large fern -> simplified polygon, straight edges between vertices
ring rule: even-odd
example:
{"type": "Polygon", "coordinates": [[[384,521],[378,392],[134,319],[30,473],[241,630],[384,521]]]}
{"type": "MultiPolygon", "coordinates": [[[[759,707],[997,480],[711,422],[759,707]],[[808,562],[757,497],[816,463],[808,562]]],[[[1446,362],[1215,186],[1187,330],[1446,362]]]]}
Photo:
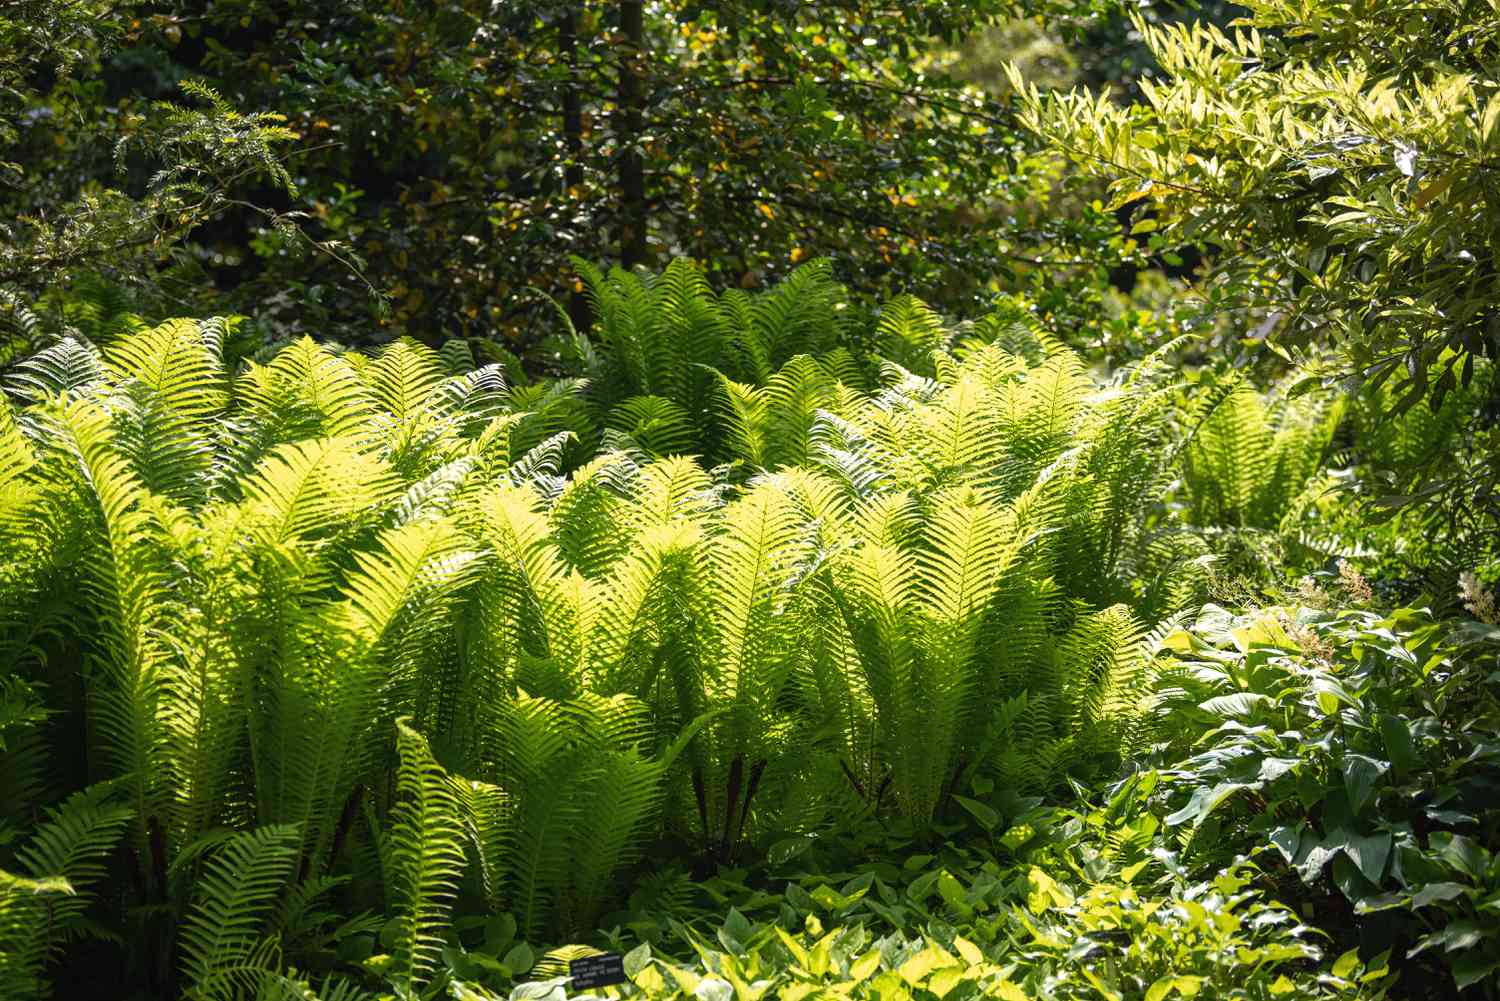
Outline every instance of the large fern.
{"type": "Polygon", "coordinates": [[[119,840],[131,815],[128,808],[109,801],[107,789],[84,790],[47,813],[47,818],[15,855],[23,874],[0,872],[0,988],[10,997],[46,997],[51,993],[46,971],[49,962],[58,958],[66,942],[74,933],[107,873],[105,861],[119,840]]]}
{"type": "Polygon", "coordinates": [[[208,864],[196,887],[195,902],[183,922],[181,936],[182,969],[186,998],[209,999],[256,996],[266,977],[278,967],[278,942],[265,933],[274,902],[294,872],[300,837],[295,826],[283,825],[242,832],[229,839],[208,864]]]}

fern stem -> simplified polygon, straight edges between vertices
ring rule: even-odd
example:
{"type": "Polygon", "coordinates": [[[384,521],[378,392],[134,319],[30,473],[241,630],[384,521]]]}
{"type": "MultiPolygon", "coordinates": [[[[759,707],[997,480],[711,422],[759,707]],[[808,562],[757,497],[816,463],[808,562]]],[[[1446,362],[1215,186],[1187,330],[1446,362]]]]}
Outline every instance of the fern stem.
{"type": "Polygon", "coordinates": [[[734,831],[741,784],[743,780],[744,756],[741,752],[732,759],[726,785],[726,809],[723,828],[720,840],[720,858],[727,863],[732,852],[732,836],[734,831]]]}
{"type": "Polygon", "coordinates": [[[744,826],[754,797],[767,764],[767,759],[761,758],[752,767],[743,805],[740,814],[731,850],[739,844],[743,837],[744,826]]]}

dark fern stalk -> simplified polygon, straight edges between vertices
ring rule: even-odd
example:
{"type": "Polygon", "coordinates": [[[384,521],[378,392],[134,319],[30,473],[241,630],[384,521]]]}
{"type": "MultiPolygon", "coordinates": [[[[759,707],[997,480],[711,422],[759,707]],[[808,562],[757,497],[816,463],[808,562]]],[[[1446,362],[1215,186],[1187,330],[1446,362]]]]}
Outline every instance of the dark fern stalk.
{"type": "Polygon", "coordinates": [[[344,843],[358,813],[365,789],[363,783],[355,784],[339,818],[331,844],[324,872],[331,872],[342,849],[344,843]]]}
{"type": "Polygon", "coordinates": [[[768,761],[763,758],[755,762],[752,767],[748,785],[731,849],[731,855],[734,848],[742,840],[745,822],[768,761]]]}
{"type": "Polygon", "coordinates": [[[867,794],[863,785],[845,760],[841,758],[839,762],[840,767],[843,773],[856,793],[862,799],[867,799],[867,794]]]}
{"type": "Polygon", "coordinates": [[[731,763],[726,786],[726,812],[720,842],[720,858],[727,863],[733,851],[733,842],[732,837],[735,830],[736,811],[739,804],[739,799],[743,777],[744,759],[743,754],[736,754],[731,763]]]}
{"type": "Polygon", "coordinates": [[[691,774],[694,792],[701,825],[704,832],[705,840],[711,842],[712,836],[709,825],[705,786],[702,768],[695,765],[691,774]]]}

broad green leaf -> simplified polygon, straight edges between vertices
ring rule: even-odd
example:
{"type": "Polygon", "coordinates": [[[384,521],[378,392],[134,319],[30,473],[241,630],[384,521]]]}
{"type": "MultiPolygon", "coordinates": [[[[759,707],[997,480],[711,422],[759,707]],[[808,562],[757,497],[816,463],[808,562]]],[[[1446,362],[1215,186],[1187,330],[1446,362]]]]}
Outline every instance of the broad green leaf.
{"type": "Polygon", "coordinates": [[[530,970],[535,962],[534,952],[527,943],[521,942],[512,947],[505,955],[501,961],[511,972],[513,976],[519,976],[530,970]]]}
{"type": "Polygon", "coordinates": [[[1377,760],[1361,754],[1346,753],[1341,763],[1344,786],[1352,810],[1357,814],[1361,811],[1369,799],[1378,780],[1390,768],[1389,763],[1377,760]]]}

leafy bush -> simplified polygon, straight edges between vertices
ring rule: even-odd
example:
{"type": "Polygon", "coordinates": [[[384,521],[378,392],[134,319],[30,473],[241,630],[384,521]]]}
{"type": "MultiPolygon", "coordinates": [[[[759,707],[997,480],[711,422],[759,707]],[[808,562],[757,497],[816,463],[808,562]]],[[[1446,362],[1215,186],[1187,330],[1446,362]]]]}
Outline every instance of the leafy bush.
{"type": "Polygon", "coordinates": [[[1254,388],[1236,379],[1225,386],[1214,386],[1213,404],[1184,453],[1184,480],[1190,505],[1189,518],[1196,525],[1276,529],[1320,468],[1343,407],[1320,394],[1264,400],[1254,388]]]}
{"type": "MultiPolygon", "coordinates": [[[[1454,1],[1372,5],[1300,0],[1254,0],[1229,32],[1211,23],[1149,25],[1138,15],[1134,24],[1164,73],[1161,82],[1141,82],[1144,103],[1120,106],[1101,93],[1042,94],[1012,75],[1027,124],[1072,159],[1110,177],[1118,206],[1139,202],[1133,233],[1152,233],[1225,250],[1215,276],[1226,299],[1270,310],[1266,328],[1279,351],[1350,389],[1391,387],[1390,413],[1402,413],[1423,401],[1438,409],[1450,393],[1472,386],[1481,361],[1497,355],[1497,315],[1484,283],[1496,267],[1496,229],[1489,203],[1489,161],[1500,138],[1500,97],[1495,93],[1497,12],[1454,1]],[[1256,287],[1243,297],[1241,279],[1256,287]],[[1331,364],[1322,347],[1338,352],[1331,364]]],[[[1494,519],[1500,480],[1492,406],[1463,415],[1477,446],[1474,468],[1450,488],[1494,519]]]]}
{"type": "Polygon", "coordinates": [[[1158,795],[1176,807],[1164,823],[1183,832],[1190,858],[1203,865],[1245,851],[1265,851],[1267,868],[1307,885],[1293,896],[1308,896],[1326,918],[1346,922],[1348,912],[1318,895],[1331,884],[1358,916],[1363,937],[1449,968],[1458,987],[1495,979],[1500,964],[1495,913],[1500,906],[1500,696],[1500,675],[1493,670],[1500,629],[1476,622],[1446,628],[1419,611],[1401,610],[1389,617],[1356,610],[1274,609],[1237,616],[1210,605],[1193,626],[1166,637],[1180,664],[1170,672],[1180,687],[1162,703],[1163,733],[1169,737],[1158,795]]]}
{"type": "MultiPolygon", "coordinates": [[[[144,943],[127,975],[146,994],[358,997],[377,981],[401,997],[496,989],[539,966],[535,946],[619,920],[664,948],[674,921],[705,913],[688,878],[720,873],[709,909],[772,907],[763,881],[797,857],[813,867],[776,918],[791,936],[816,905],[848,929],[857,900],[891,929],[872,960],[864,931],[794,940],[737,925],[727,946],[647,990],[775,978],[797,992],[848,981],[867,991],[1179,994],[1377,991],[1386,973],[1344,960],[1315,982],[1301,975],[1319,953],[1285,908],[1250,890],[1249,853],[1317,884],[1326,862],[1351,902],[1374,915],[1451,916],[1427,930],[1465,982],[1480,979],[1494,842],[1485,806],[1495,699],[1456,668],[1472,662],[1428,626],[1402,639],[1364,612],[1305,626],[1178,621],[1202,601],[1210,546],[1229,532],[1280,532],[1303,516],[1338,410],[1317,396],[1263,398],[1232,379],[1178,380],[1172,345],[1106,378],[1013,311],[952,325],[911,297],[891,303],[867,337],[847,328],[838,287],[818,265],[760,297],[713,294],[686,263],[656,280],[591,274],[601,318],[596,343],[575,330],[570,350],[592,377],[527,383],[504,351],[459,341],[435,350],[404,338],[370,354],[299,340],[226,361],[233,321],[113,326],[104,346],[70,336],[13,368],[0,412],[0,649],[12,666],[0,703],[6,889],[0,902],[1,973],[16,990],[89,990],[87,967],[55,962],[72,938],[144,943]],[[1056,811],[1041,799],[1115,776],[1153,753],[1162,770],[1126,781],[1103,810],[1056,811]],[[907,879],[882,856],[942,857],[945,869],[907,879]],[[1439,791],[1423,821],[1399,813],[1409,790],[1439,791]],[[1421,760],[1399,763],[1384,743],[1400,728],[1421,760]],[[1332,692],[1350,705],[1336,722],[1314,715],[1332,692]],[[646,854],[680,856],[680,868],[643,872],[646,854]],[[1281,805],[1234,814],[1235,792],[1281,805]],[[861,360],[845,346],[864,342],[899,360],[861,360]],[[1103,964],[1092,957],[1123,935],[1132,946],[1103,964]]],[[[1350,570],[1349,601],[1372,600],[1350,570]]]]}

